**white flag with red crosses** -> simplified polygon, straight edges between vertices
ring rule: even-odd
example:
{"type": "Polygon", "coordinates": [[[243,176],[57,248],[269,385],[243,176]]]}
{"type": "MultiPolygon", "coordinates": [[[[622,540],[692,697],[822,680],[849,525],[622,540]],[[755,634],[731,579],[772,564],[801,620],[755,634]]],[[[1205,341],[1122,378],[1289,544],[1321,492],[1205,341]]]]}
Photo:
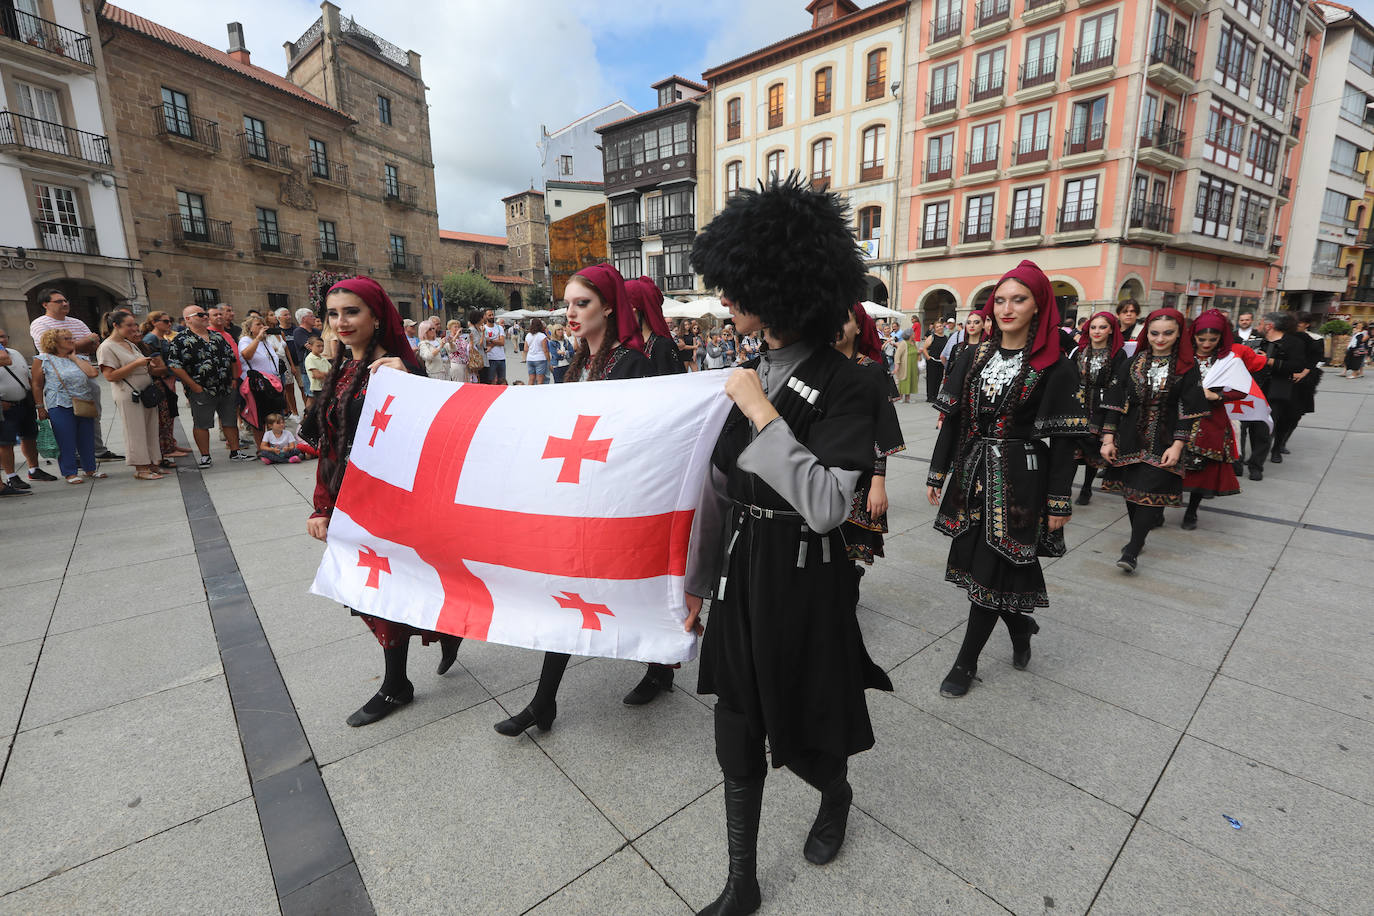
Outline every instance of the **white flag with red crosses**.
{"type": "Polygon", "coordinates": [[[698,639],[683,631],[685,572],[691,527],[712,451],[730,404],[723,391],[727,372],[694,373],[662,378],[532,387],[458,384],[383,369],[371,380],[343,482],[328,529],[327,547],[311,590],[364,613],[438,632],[534,649],[672,663],[694,658],[698,639]]]}
{"type": "Polygon", "coordinates": [[[1261,421],[1266,423],[1272,432],[1274,425],[1270,407],[1258,384],[1240,359],[1233,354],[1225,354],[1206,373],[1201,382],[1203,388],[1216,389],[1234,394],[1243,393],[1244,397],[1226,402],[1228,418],[1240,422],[1261,421]]]}

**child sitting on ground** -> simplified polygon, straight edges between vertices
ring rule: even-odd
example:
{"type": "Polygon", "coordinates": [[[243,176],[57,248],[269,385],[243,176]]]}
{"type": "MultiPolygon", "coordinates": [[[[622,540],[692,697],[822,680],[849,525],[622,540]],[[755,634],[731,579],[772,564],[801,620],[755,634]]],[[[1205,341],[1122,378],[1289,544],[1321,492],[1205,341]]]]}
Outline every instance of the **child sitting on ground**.
{"type": "Polygon", "coordinates": [[[264,464],[291,463],[301,463],[303,454],[302,443],[293,432],[287,429],[284,417],[277,412],[266,416],[267,430],[263,436],[259,456],[264,464]]]}

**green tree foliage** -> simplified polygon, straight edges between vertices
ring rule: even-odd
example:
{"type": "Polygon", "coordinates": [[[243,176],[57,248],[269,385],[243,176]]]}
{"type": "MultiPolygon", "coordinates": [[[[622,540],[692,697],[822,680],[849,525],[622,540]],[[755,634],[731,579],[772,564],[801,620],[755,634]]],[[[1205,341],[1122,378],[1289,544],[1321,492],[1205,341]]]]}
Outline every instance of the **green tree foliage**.
{"type": "Polygon", "coordinates": [[[550,290],[542,284],[536,283],[526,291],[524,298],[524,308],[532,310],[550,308],[550,290]]]}
{"type": "Polygon", "coordinates": [[[1352,324],[1341,319],[1330,319],[1321,326],[1319,332],[1324,335],[1347,335],[1351,333],[1352,329],[1352,324]]]}
{"type": "Polygon", "coordinates": [[[464,315],[474,310],[501,309],[506,305],[506,299],[498,288],[489,280],[476,271],[468,271],[446,274],[442,281],[442,288],[446,306],[464,315]]]}

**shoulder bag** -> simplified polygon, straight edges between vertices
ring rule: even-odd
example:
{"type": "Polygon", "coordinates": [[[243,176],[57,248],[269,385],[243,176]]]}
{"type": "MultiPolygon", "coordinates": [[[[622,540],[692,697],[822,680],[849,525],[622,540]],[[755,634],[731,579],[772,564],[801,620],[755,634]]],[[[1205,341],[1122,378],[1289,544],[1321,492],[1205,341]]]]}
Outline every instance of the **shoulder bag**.
{"type": "Polygon", "coordinates": [[[96,402],[92,400],[73,396],[66,385],[58,367],[54,365],[54,370],[60,385],[67,394],[73,405],[73,413],[76,417],[94,419],[99,416],[98,408],[96,402]]]}

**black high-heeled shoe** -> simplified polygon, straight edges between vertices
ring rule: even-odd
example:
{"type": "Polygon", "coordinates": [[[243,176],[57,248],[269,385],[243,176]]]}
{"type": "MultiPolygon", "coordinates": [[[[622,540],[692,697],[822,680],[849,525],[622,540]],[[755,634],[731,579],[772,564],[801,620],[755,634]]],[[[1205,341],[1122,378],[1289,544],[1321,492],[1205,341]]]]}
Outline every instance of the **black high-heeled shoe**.
{"type": "Polygon", "coordinates": [[[507,719],[497,723],[492,727],[500,734],[512,737],[520,735],[532,725],[537,726],[540,731],[549,731],[557,714],[556,702],[546,710],[536,711],[533,705],[525,707],[522,711],[507,719]]]}
{"type": "Polygon", "coordinates": [[[347,718],[346,723],[353,727],[359,727],[371,724],[384,718],[403,706],[413,701],[414,693],[413,686],[405,693],[393,696],[384,694],[380,691],[363,706],[357,710],[347,718]]]}
{"type": "Polygon", "coordinates": [[[941,696],[949,698],[956,698],[964,696],[968,691],[973,680],[978,679],[976,675],[976,668],[970,669],[955,664],[942,683],[939,691],[941,696]]]}
{"type": "Polygon", "coordinates": [[[440,636],[441,658],[436,671],[437,675],[442,676],[450,669],[456,660],[458,650],[462,641],[462,637],[448,636],[440,636]]]}

